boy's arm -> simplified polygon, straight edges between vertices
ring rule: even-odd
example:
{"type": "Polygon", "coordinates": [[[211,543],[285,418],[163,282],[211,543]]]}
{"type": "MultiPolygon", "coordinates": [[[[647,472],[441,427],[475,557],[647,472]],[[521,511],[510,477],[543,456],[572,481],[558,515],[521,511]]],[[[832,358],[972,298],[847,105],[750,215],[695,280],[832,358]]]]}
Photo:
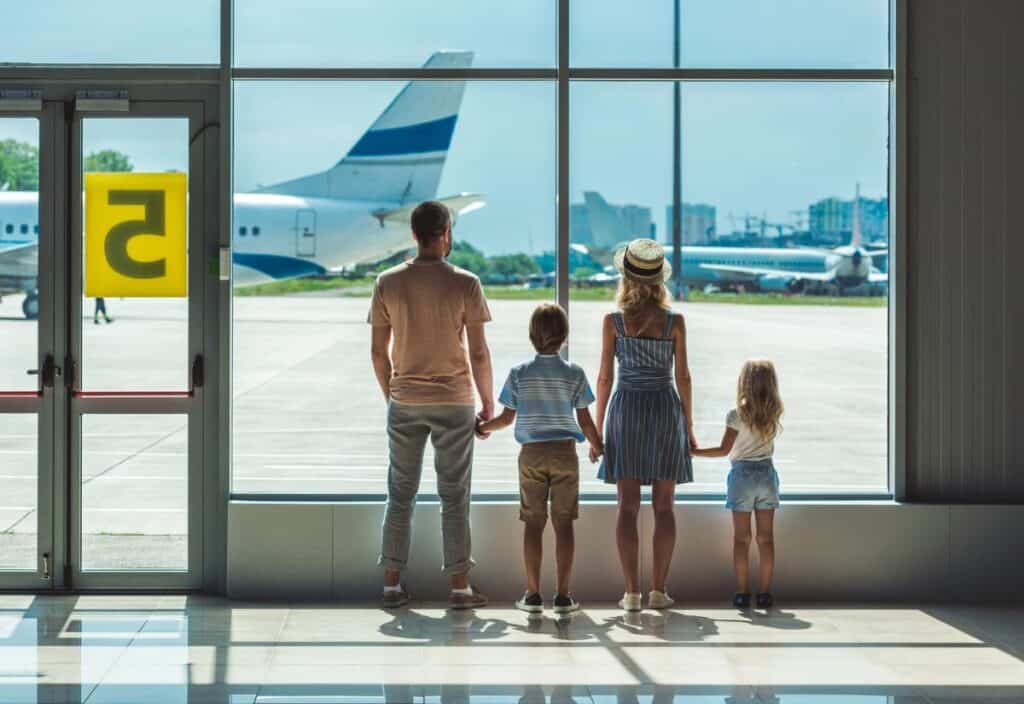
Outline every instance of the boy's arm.
{"type": "Polygon", "coordinates": [[[383,325],[372,326],[371,353],[371,359],[378,384],[386,400],[390,399],[390,383],[393,371],[389,351],[389,347],[391,336],[391,327],[383,325]]]}
{"type": "Polygon", "coordinates": [[[505,407],[501,414],[487,421],[478,422],[477,429],[477,434],[484,435],[507,427],[514,422],[516,415],[516,410],[505,407]]]}
{"type": "Polygon", "coordinates": [[[592,418],[588,408],[585,407],[576,409],[576,415],[578,423],[584,435],[590,444],[597,449],[603,452],[603,443],[592,418]]]}
{"type": "Polygon", "coordinates": [[[693,455],[704,457],[722,457],[727,456],[734,446],[735,440],[738,434],[734,428],[726,427],[720,445],[716,447],[704,448],[696,448],[692,450],[693,455]]]}

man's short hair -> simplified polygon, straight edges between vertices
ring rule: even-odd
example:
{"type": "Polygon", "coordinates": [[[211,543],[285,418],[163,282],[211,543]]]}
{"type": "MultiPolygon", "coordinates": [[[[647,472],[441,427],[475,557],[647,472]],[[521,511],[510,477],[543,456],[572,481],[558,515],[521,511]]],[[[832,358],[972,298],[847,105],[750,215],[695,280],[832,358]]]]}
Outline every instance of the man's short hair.
{"type": "Polygon", "coordinates": [[[537,352],[543,354],[557,354],[565,342],[568,334],[568,321],[566,313],[560,305],[553,303],[543,303],[534,310],[529,323],[529,333],[530,339],[537,352]]]}
{"type": "Polygon", "coordinates": [[[445,205],[437,201],[423,201],[413,211],[411,217],[411,228],[416,239],[421,245],[428,246],[437,241],[451,226],[451,213],[445,205]]]}

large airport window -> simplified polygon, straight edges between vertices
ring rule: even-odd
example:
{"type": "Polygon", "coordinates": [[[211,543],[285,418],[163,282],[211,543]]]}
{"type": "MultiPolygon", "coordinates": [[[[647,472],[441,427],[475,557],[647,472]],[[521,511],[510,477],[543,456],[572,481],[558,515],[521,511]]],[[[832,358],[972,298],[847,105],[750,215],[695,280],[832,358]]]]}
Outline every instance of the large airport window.
{"type": "Polygon", "coordinates": [[[675,42],[679,42],[679,66],[690,68],[789,68],[872,69],[889,67],[889,0],[644,0],[638,4],[604,0],[571,0],[570,61],[575,67],[673,67],[675,42]],[[679,25],[674,25],[678,11],[679,25]]]}
{"type": "MultiPolygon", "coordinates": [[[[768,357],[776,363],[787,408],[775,457],[789,493],[883,493],[887,487],[887,378],[888,112],[888,83],[691,82],[681,84],[681,267],[678,279],[685,299],[675,305],[687,318],[690,368],[693,375],[695,433],[702,444],[718,444],[727,411],[734,405],[736,376],[745,358],[768,357]]],[[[651,236],[672,251],[672,83],[585,82],[572,85],[570,163],[572,358],[594,375],[598,367],[601,314],[612,308],[616,271],[610,266],[614,250],[632,237],[651,236]],[[632,120],[635,129],[621,130],[624,120],[632,120]]],[[[721,492],[729,463],[723,460],[695,460],[695,482],[684,491],[721,492]]]]}
{"type": "Polygon", "coordinates": [[[431,4],[410,0],[380,0],[376,2],[301,0],[289,4],[287,12],[283,12],[280,3],[263,0],[235,0],[235,65],[243,67],[322,67],[326,66],[393,67],[418,67],[439,48],[475,51],[475,58],[451,55],[436,58],[433,67],[445,68],[488,67],[554,67],[556,59],[556,38],[557,4],[546,0],[520,0],[500,3],[457,0],[431,4]]]}
{"type": "Polygon", "coordinates": [[[92,0],[88,2],[75,2],[71,0],[23,0],[3,3],[4,34],[0,47],[0,63],[89,64],[218,64],[220,60],[220,0],[179,0],[175,2],[135,2],[131,0],[92,0]],[[37,31],[12,31],[18,28],[45,28],[37,31]]]}
{"type": "MultiPolygon", "coordinates": [[[[240,81],[235,83],[234,222],[261,222],[261,237],[234,241],[233,354],[233,492],[238,493],[381,494],[387,469],[386,406],[377,387],[369,357],[370,329],[366,322],[374,274],[408,258],[412,243],[407,216],[418,200],[438,197],[458,213],[452,262],[477,274],[482,279],[494,319],[487,327],[497,384],[512,365],[532,356],[526,323],[537,301],[552,300],[555,292],[538,277],[554,259],[556,238],[556,87],[549,81],[312,82],[240,81]]],[[[476,492],[509,494],[516,491],[515,443],[510,430],[477,445],[473,481],[476,492]]],[[[423,472],[423,490],[433,492],[434,472],[423,472]]]]}

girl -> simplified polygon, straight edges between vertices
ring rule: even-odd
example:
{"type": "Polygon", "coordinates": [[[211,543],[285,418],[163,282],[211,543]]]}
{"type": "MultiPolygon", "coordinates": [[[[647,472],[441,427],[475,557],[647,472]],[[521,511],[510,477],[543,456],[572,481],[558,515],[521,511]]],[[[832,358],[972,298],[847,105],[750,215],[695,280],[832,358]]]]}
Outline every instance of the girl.
{"type": "Polygon", "coordinates": [[[737,587],[733,602],[737,608],[749,608],[751,601],[748,585],[749,550],[751,539],[751,511],[755,513],[760,573],[760,583],[756,601],[757,608],[770,608],[774,602],[770,591],[775,557],[773,531],[774,511],[779,507],[779,478],[773,464],[774,439],[781,427],[780,419],[784,409],[773,364],[767,360],[749,360],[742,367],[737,386],[736,407],[727,413],[725,430],[720,446],[693,450],[695,455],[707,457],[729,456],[732,467],[727,480],[727,508],[732,510],[734,533],[733,556],[737,587]]]}
{"type": "MultiPolygon", "coordinates": [[[[622,274],[617,297],[619,311],[604,317],[601,366],[597,384],[597,427],[604,430],[604,456],[597,477],[617,485],[618,503],[616,538],[626,589],[619,606],[627,611],[641,611],[642,605],[639,565],[639,540],[637,524],[642,486],[651,486],[654,518],[652,589],[647,603],[651,609],[669,608],[674,602],[666,592],[666,582],[675,542],[674,493],[677,484],[693,481],[690,451],[692,442],[691,380],[687,359],[686,334],[683,317],[672,312],[664,282],[672,275],[661,244],[649,239],[634,240],[615,255],[615,265],[622,274]],[[612,396],[615,359],[619,363],[618,384],[612,396]]],[[[591,460],[596,461],[598,452],[591,450],[591,460]]]]}

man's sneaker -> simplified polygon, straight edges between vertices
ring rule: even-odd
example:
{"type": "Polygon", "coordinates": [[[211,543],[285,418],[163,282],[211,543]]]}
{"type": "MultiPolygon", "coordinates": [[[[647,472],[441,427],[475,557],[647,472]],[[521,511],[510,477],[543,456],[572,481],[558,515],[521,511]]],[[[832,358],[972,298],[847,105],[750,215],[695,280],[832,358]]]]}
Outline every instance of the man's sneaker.
{"type": "Polygon", "coordinates": [[[667,593],[661,591],[653,590],[649,594],[648,603],[648,607],[652,609],[667,609],[672,607],[675,602],[667,593]]]}
{"type": "Polygon", "coordinates": [[[739,609],[748,609],[751,604],[751,594],[748,592],[737,592],[733,598],[733,606],[739,609]]]}
{"type": "Polygon", "coordinates": [[[773,605],[773,598],[771,593],[767,592],[757,593],[756,600],[756,605],[758,609],[770,609],[773,605]]]}
{"type": "Polygon", "coordinates": [[[529,613],[543,613],[543,599],[539,593],[535,592],[525,592],[521,598],[515,604],[517,609],[529,613]]]}
{"type": "Polygon", "coordinates": [[[637,612],[642,610],[642,595],[639,593],[628,593],[628,591],[618,603],[620,608],[628,612],[637,612]]]}
{"type": "Polygon", "coordinates": [[[553,602],[553,611],[557,614],[567,614],[579,610],[580,606],[578,602],[569,594],[557,594],[553,602]]]}
{"type": "Polygon", "coordinates": [[[410,599],[409,595],[404,589],[396,591],[392,590],[383,592],[382,599],[382,606],[388,609],[399,608],[407,604],[410,599]]]}
{"type": "Polygon", "coordinates": [[[450,595],[449,604],[450,608],[456,610],[462,610],[483,607],[488,604],[488,598],[484,595],[474,586],[470,585],[471,594],[458,593],[453,591],[450,595]]]}

